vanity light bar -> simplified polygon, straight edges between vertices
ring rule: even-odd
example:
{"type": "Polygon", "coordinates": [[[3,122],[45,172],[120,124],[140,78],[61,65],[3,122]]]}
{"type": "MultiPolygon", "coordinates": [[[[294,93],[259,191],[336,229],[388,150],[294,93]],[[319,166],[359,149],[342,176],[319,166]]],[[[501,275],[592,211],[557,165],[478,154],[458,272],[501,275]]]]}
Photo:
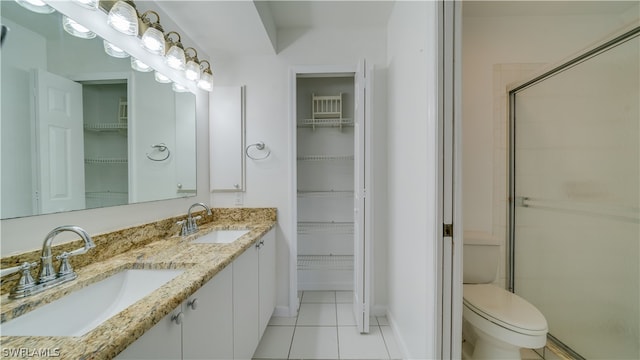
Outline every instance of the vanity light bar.
{"type": "MultiPolygon", "coordinates": [[[[76,4],[89,10],[95,10],[100,9],[107,14],[107,23],[115,30],[124,34],[138,37],[140,41],[140,46],[149,52],[162,56],[169,67],[182,72],[183,76],[189,81],[193,81],[198,88],[207,91],[213,91],[213,74],[210,63],[205,60],[198,60],[197,49],[190,47],[185,49],[182,44],[180,35],[173,30],[165,35],[157,12],[150,10],[140,15],[133,0],[71,0],[76,4]],[[155,15],[155,23],[152,19],[151,15],[155,15]]],[[[97,37],[94,32],[67,16],[63,16],[63,27],[65,31],[74,36],[85,39],[91,39],[97,37]]],[[[38,13],[51,13],[57,10],[48,4],[49,0],[14,0],[25,8],[38,13]]],[[[131,56],[126,51],[103,39],[105,52],[112,57],[125,58],[131,56]]],[[[132,68],[138,71],[148,72],[153,71],[151,67],[132,57],[131,62],[132,68]]],[[[156,78],[158,82],[167,83],[172,82],[168,77],[160,73],[156,78]]],[[[177,91],[182,91],[187,87],[178,85],[173,88],[177,91]]]]}

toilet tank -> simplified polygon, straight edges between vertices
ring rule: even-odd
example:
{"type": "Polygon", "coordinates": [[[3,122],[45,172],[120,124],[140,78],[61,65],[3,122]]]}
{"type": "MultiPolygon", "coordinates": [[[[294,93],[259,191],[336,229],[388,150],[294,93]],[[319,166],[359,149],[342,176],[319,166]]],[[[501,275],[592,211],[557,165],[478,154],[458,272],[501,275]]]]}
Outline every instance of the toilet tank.
{"type": "Polygon", "coordinates": [[[476,232],[464,231],[463,260],[463,283],[472,284],[481,284],[494,282],[497,276],[500,254],[500,247],[499,240],[493,235],[481,232],[476,232]]]}

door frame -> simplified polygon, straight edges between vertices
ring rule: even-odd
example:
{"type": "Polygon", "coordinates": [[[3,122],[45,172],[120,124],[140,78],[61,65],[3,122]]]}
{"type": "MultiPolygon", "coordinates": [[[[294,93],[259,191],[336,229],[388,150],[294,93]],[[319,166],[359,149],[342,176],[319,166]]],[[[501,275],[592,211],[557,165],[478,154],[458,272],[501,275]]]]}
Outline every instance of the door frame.
{"type": "MultiPolygon", "coordinates": [[[[290,194],[290,206],[291,210],[290,219],[290,224],[291,242],[289,248],[289,305],[288,314],[279,314],[283,316],[296,316],[300,302],[298,296],[297,250],[298,237],[297,232],[298,213],[297,198],[297,87],[297,81],[298,75],[312,75],[316,74],[320,75],[329,76],[340,74],[354,74],[354,79],[358,69],[357,63],[352,65],[309,65],[291,66],[289,73],[289,147],[290,164],[289,168],[290,174],[289,184],[290,194]]],[[[370,281],[370,294],[373,294],[373,281],[370,281]]],[[[369,231],[369,237],[373,239],[373,234],[369,231]]],[[[369,261],[372,262],[372,256],[369,256],[369,261]]],[[[368,197],[372,196],[369,192],[368,197]]]]}
{"type": "Polygon", "coordinates": [[[462,202],[462,120],[461,111],[462,107],[461,78],[461,44],[462,2],[458,0],[450,1],[441,0],[438,4],[438,22],[437,26],[438,86],[439,91],[438,106],[438,131],[440,142],[438,149],[439,155],[438,174],[438,219],[437,224],[442,223],[442,227],[439,226],[436,247],[438,261],[437,268],[437,290],[436,313],[441,315],[437,318],[435,338],[435,355],[441,359],[460,359],[462,355],[462,257],[463,241],[462,202]],[[452,224],[452,233],[445,233],[445,224],[452,224]]]}

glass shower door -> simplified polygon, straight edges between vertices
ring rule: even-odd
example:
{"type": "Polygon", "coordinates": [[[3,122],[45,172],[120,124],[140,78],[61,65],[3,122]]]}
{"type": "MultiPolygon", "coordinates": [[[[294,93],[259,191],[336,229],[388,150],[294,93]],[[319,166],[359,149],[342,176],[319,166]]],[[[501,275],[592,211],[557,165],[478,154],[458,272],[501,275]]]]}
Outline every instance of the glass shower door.
{"type": "Polygon", "coordinates": [[[511,91],[511,199],[511,276],[514,292],[528,300],[542,312],[548,321],[550,335],[579,356],[598,359],[640,359],[640,245],[640,42],[637,28],[625,37],[609,44],[578,60],[560,67],[531,82],[511,91]]]}

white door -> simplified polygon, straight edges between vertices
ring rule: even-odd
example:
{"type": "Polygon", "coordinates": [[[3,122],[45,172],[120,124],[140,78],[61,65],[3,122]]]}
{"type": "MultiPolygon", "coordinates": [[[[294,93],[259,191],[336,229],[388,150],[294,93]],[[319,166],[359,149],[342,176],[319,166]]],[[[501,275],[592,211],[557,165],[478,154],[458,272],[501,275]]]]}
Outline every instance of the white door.
{"type": "Polygon", "coordinates": [[[84,153],[83,115],[82,100],[82,85],[54,74],[39,69],[34,71],[35,107],[35,152],[36,183],[35,185],[37,209],[42,213],[60,212],[85,208],[84,153]]]}
{"type": "Polygon", "coordinates": [[[370,131],[370,119],[371,115],[370,106],[372,75],[373,71],[367,67],[364,60],[359,63],[355,76],[355,112],[354,116],[355,140],[354,158],[355,162],[354,177],[354,232],[355,236],[354,247],[354,296],[353,303],[354,313],[358,329],[362,333],[369,333],[371,262],[371,229],[372,225],[371,219],[371,202],[367,195],[371,190],[370,182],[371,178],[368,174],[370,170],[369,161],[370,131]]]}

